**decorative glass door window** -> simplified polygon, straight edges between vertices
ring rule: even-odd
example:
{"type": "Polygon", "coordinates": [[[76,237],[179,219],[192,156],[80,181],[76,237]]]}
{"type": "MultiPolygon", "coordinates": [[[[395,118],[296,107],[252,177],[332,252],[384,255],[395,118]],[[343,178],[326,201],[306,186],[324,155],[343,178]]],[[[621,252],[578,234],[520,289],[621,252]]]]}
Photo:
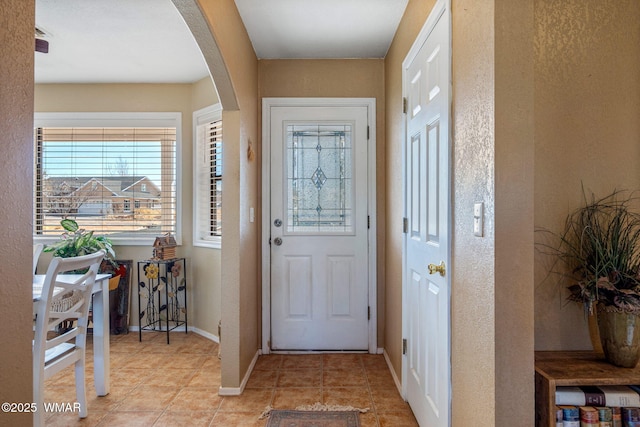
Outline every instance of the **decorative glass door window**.
{"type": "Polygon", "coordinates": [[[352,124],[289,124],[286,129],[287,139],[286,161],[287,203],[286,232],[291,233],[320,232],[344,234],[353,232],[353,175],[352,124]]]}

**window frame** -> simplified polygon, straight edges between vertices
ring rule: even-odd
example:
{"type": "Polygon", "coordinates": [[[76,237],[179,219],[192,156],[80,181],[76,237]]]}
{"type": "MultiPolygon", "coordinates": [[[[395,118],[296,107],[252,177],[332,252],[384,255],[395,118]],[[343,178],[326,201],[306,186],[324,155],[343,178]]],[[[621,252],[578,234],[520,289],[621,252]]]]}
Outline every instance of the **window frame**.
{"type": "MultiPolygon", "coordinates": [[[[182,245],[182,127],[182,113],[178,112],[34,112],[34,130],[41,127],[106,127],[174,127],[176,131],[175,157],[176,203],[176,211],[175,238],[178,245],[182,245]]],[[[155,237],[136,237],[132,236],[120,237],[109,237],[116,246],[145,246],[153,244],[155,237]]],[[[35,229],[32,229],[34,243],[51,243],[56,241],[60,238],[53,236],[42,236],[35,233],[35,229]]]]}
{"type": "MultiPolygon", "coordinates": [[[[222,105],[218,103],[193,112],[193,201],[193,246],[221,249],[222,236],[212,236],[202,237],[202,229],[206,227],[210,218],[203,218],[200,214],[201,206],[211,206],[211,200],[204,200],[204,196],[200,194],[200,186],[199,177],[205,168],[199,155],[204,150],[205,136],[202,131],[202,126],[215,121],[222,120],[222,105]]],[[[224,170],[220,180],[224,183],[224,170]]]]}

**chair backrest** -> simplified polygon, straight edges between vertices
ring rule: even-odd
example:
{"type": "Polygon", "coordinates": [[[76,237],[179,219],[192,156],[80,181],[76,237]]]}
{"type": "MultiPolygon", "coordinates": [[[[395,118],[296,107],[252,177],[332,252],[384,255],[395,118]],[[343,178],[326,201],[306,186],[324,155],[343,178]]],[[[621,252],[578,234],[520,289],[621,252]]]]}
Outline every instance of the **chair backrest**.
{"type": "Polygon", "coordinates": [[[39,258],[44,248],[44,246],[42,243],[38,243],[33,245],[33,272],[35,275],[39,258]]]}
{"type": "Polygon", "coordinates": [[[84,346],[88,321],[88,314],[92,292],[99,266],[105,254],[104,250],[93,254],[69,258],[54,257],[49,265],[44,281],[41,297],[37,303],[35,335],[34,340],[34,368],[43,369],[46,351],[50,349],[75,338],[75,345],[84,346]],[[48,332],[54,329],[60,322],[75,321],[76,326],[48,340],[48,332]],[[60,275],[78,271],[84,272],[65,276],[60,275]]]}

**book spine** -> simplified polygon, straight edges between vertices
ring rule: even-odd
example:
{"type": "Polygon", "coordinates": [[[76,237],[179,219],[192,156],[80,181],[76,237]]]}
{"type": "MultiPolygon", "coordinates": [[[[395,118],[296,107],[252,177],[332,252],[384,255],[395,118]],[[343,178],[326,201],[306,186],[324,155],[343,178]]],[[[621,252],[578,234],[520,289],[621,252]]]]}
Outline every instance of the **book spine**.
{"type": "Polygon", "coordinates": [[[619,407],[613,407],[611,408],[612,412],[612,421],[613,427],[622,427],[622,423],[621,408],[619,407]]]}
{"type": "Polygon", "coordinates": [[[605,393],[601,389],[595,386],[582,386],[578,388],[580,388],[585,395],[585,406],[606,406],[605,393]]]}
{"type": "Polygon", "coordinates": [[[599,427],[599,412],[594,407],[590,406],[583,406],[579,408],[580,414],[580,422],[581,420],[580,427],[599,427]]]}
{"type": "Polygon", "coordinates": [[[605,404],[600,406],[619,407],[640,407],[640,394],[631,387],[629,386],[600,386],[599,389],[605,394],[605,404]]]}
{"type": "Polygon", "coordinates": [[[563,427],[580,427],[580,412],[578,407],[574,406],[561,406],[563,413],[563,427]]]}
{"type": "Polygon", "coordinates": [[[613,427],[613,418],[612,409],[608,407],[595,407],[598,412],[599,423],[599,427],[613,427]]]}
{"type": "Polygon", "coordinates": [[[623,427],[640,427],[640,408],[628,408],[622,407],[622,415],[623,427]]]}
{"type": "Polygon", "coordinates": [[[563,411],[561,407],[556,406],[556,411],[555,415],[556,421],[556,427],[563,427],[563,411]]]}

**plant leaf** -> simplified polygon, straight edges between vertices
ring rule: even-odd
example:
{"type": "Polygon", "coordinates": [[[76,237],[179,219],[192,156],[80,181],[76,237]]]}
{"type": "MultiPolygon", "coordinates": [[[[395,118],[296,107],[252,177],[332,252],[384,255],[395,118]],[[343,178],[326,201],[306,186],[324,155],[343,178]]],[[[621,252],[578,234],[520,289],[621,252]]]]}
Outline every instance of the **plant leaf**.
{"type": "Polygon", "coordinates": [[[66,230],[70,232],[75,232],[77,231],[79,227],[76,221],[72,219],[62,219],[60,223],[62,227],[66,230]]]}

